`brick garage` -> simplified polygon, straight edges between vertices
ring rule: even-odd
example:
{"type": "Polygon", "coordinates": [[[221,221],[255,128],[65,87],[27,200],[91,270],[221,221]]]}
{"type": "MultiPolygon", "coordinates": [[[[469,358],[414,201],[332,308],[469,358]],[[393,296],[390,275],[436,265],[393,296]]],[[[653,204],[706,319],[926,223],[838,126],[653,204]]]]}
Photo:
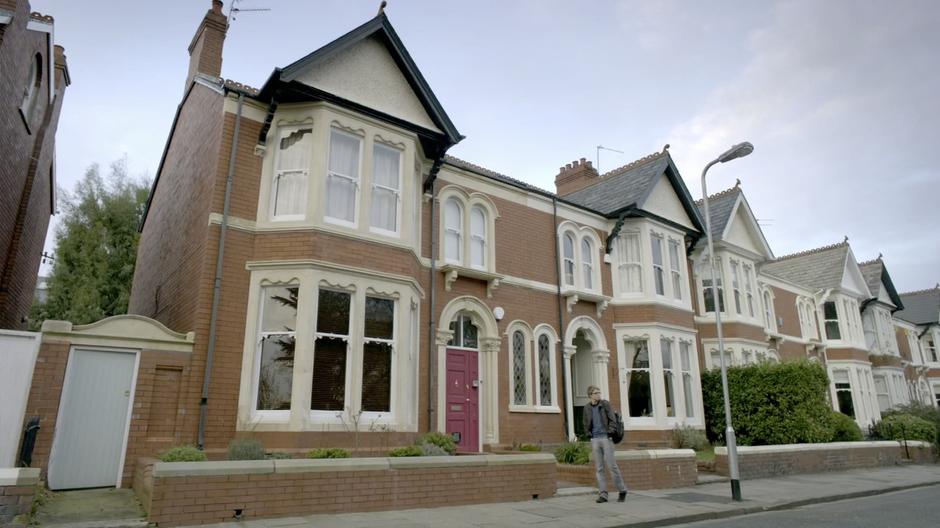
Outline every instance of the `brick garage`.
{"type": "MultiPolygon", "coordinates": [[[[616,451],[616,459],[628,488],[638,490],[686,487],[695,485],[697,478],[697,465],[695,452],[687,449],[616,451]]],[[[575,483],[587,486],[596,486],[596,476],[594,462],[587,465],[558,465],[558,480],[575,483]]],[[[615,491],[612,478],[608,484],[611,490],[615,491]]]]}
{"type": "Polygon", "coordinates": [[[552,454],[528,455],[484,455],[449,457],[383,458],[161,463],[141,459],[135,472],[134,488],[148,514],[149,521],[162,527],[196,523],[205,524],[232,520],[238,511],[244,520],[307,514],[389,510],[528,500],[551,497],[556,492],[556,464],[552,454]]]}
{"type": "MultiPolygon", "coordinates": [[[[737,447],[740,479],[752,479],[794,474],[844,470],[870,467],[891,466],[910,461],[916,463],[934,462],[936,456],[934,445],[920,441],[871,441],[869,442],[841,442],[825,444],[796,444],[772,446],[741,446],[737,447]]],[[[721,475],[728,475],[728,464],[727,447],[715,447],[715,471],[721,475]]]]}

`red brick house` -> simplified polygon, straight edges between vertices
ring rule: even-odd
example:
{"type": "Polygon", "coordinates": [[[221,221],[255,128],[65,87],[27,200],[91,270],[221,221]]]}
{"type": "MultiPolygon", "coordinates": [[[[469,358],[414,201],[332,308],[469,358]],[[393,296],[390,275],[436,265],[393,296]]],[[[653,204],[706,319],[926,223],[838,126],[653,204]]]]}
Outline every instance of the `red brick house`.
{"type": "Polygon", "coordinates": [[[55,211],[55,134],[64,94],[70,79],[63,48],[53,43],[54,22],[52,17],[31,13],[28,0],[0,0],[0,139],[0,215],[0,329],[24,329],[32,302],[49,219],[55,211]]]}

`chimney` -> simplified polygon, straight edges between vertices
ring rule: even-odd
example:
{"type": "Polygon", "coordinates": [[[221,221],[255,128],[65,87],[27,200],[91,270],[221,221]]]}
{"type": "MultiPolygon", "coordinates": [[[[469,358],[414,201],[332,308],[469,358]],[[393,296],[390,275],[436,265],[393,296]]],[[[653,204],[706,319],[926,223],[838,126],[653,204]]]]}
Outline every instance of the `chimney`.
{"type": "Polygon", "coordinates": [[[190,60],[189,69],[184,89],[188,89],[190,84],[197,74],[202,74],[217,78],[221,75],[223,45],[227,29],[227,20],[222,11],[223,4],[221,0],[212,0],[210,9],[206,14],[196,31],[189,48],[190,60]]]}
{"type": "Polygon", "coordinates": [[[570,194],[598,181],[599,176],[597,171],[592,165],[592,163],[584,158],[580,159],[561,167],[558,174],[555,178],[556,192],[559,196],[564,196],[570,194]]]}

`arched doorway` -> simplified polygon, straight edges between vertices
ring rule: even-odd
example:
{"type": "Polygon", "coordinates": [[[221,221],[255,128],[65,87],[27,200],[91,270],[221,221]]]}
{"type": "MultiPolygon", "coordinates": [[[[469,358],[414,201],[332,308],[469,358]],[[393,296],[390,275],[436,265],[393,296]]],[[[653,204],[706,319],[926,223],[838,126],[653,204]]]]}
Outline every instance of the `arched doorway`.
{"type": "Polygon", "coordinates": [[[597,322],[587,316],[580,316],[570,322],[565,334],[564,357],[567,402],[566,411],[568,426],[567,436],[573,441],[581,431],[581,419],[583,408],[589,402],[586,393],[587,386],[594,385],[600,388],[605,398],[610,399],[608,379],[609,352],[603,332],[597,322]]]}

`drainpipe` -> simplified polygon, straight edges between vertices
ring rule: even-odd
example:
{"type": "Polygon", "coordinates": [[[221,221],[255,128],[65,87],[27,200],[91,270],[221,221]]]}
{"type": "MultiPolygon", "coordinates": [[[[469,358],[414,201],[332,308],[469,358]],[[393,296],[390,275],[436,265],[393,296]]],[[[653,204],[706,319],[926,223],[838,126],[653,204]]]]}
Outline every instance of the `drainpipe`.
{"type": "Polygon", "coordinates": [[[437,367],[435,325],[436,291],[435,287],[436,281],[436,225],[435,218],[436,178],[444,159],[443,153],[434,161],[425,184],[425,189],[431,193],[430,208],[430,271],[428,343],[428,432],[436,431],[435,418],[436,384],[435,385],[437,367]]]}
{"type": "MultiPolygon", "coordinates": [[[[559,242],[557,234],[557,211],[558,207],[557,202],[557,197],[552,196],[553,210],[553,228],[552,237],[554,248],[556,267],[556,301],[558,313],[558,322],[560,342],[564,342],[563,331],[564,333],[563,299],[561,293],[561,270],[560,265],[559,242]]],[[[562,412],[564,432],[564,436],[567,440],[568,428],[568,422],[567,407],[568,405],[566,388],[568,382],[564,365],[564,351],[562,346],[562,366],[561,370],[562,374],[562,386],[560,391],[562,400],[562,412]]]]}
{"type": "Polygon", "coordinates": [[[220,227],[219,244],[214,282],[213,297],[210,315],[210,324],[208,346],[200,404],[200,411],[198,433],[198,449],[205,449],[205,433],[207,417],[208,393],[216,341],[217,329],[218,308],[220,300],[226,236],[231,193],[234,175],[237,148],[237,141],[239,136],[241,115],[244,94],[240,92],[238,97],[234,128],[225,190],[222,221],[220,227]]]}

